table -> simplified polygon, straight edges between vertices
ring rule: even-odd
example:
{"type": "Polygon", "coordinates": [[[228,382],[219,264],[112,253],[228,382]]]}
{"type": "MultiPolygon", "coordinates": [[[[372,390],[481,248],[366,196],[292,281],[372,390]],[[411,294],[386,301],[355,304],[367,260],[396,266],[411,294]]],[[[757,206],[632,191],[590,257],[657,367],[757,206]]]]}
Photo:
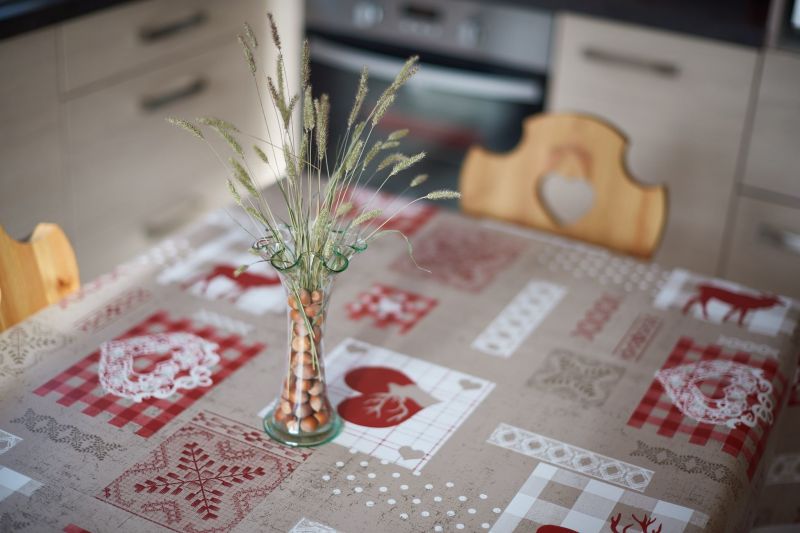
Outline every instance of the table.
{"type": "MultiPolygon", "coordinates": [[[[400,240],[378,239],[337,278],[326,336],[328,382],[334,404],[363,394],[345,385],[348,371],[375,366],[376,382],[386,387],[399,372],[426,398],[392,426],[378,429],[349,422],[335,442],[315,449],[286,449],[265,437],[260,420],[277,393],[286,359],[285,299],[274,274],[258,265],[246,284],[231,278],[229,269],[249,259],[250,238],[223,212],[214,213],[143,255],[84,286],[81,291],[0,335],[0,530],[41,531],[484,531],[568,531],[618,531],[737,531],[759,517],[756,494],[766,483],[770,518],[785,518],[776,506],[795,506],[799,469],[772,471],[770,465],[798,459],[797,445],[778,444],[776,424],[797,413],[797,303],[783,297],[778,301],[731,283],[620,257],[599,249],[498,223],[472,219],[422,204],[392,224],[413,238],[416,260],[433,272],[428,274],[413,267],[400,240]],[[167,398],[133,402],[105,392],[99,380],[99,346],[114,340],[165,333],[188,332],[216,344],[220,362],[212,368],[212,383],[179,390],[167,398]]],[[[140,357],[132,368],[151,373],[156,358],[140,357]]]]}

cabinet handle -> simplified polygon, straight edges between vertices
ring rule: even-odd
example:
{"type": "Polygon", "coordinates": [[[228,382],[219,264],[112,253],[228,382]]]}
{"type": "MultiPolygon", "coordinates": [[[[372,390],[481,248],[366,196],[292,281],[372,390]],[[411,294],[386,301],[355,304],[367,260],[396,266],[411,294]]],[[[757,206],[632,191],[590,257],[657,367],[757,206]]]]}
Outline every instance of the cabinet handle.
{"type": "Polygon", "coordinates": [[[587,47],[583,49],[583,56],[588,60],[609,65],[632,69],[647,71],[663,77],[672,78],[677,77],[680,72],[679,67],[674,64],[669,62],[644,58],[600,49],[592,47],[587,47]]]}
{"type": "Polygon", "coordinates": [[[762,239],[767,242],[782,250],[793,254],[800,255],[800,233],[777,228],[764,224],[760,228],[759,234],[762,239]]]}
{"type": "Polygon", "coordinates": [[[205,24],[208,19],[208,15],[203,11],[199,10],[191,13],[184,17],[158,25],[140,28],[139,33],[139,37],[142,42],[146,44],[151,44],[158,41],[172,37],[195,27],[205,24]]]}
{"type": "Polygon", "coordinates": [[[143,97],[141,101],[141,108],[147,112],[152,112],[160,109],[179,101],[193,97],[205,91],[209,83],[203,77],[196,77],[185,84],[179,87],[155,95],[143,97]]]}

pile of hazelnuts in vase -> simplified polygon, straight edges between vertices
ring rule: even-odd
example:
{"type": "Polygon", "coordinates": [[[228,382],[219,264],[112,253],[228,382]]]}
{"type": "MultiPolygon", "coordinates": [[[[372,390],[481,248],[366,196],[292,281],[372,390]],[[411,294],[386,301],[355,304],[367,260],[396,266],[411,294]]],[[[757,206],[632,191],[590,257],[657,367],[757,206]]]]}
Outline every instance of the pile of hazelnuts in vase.
{"type": "Polygon", "coordinates": [[[290,434],[311,433],[325,429],[331,417],[331,406],[326,394],[324,373],[319,360],[322,355],[321,343],[326,304],[324,291],[318,289],[311,291],[302,288],[297,297],[291,294],[287,300],[290,307],[290,359],[289,370],[283,380],[279,404],[274,413],[274,420],[290,434]]]}

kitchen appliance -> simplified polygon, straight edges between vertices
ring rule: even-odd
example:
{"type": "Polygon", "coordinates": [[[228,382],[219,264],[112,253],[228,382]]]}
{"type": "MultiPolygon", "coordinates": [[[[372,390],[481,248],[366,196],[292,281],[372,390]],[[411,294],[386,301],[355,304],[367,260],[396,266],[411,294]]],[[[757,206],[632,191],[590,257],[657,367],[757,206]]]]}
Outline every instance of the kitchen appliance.
{"type": "MultiPolygon", "coordinates": [[[[328,93],[332,99],[331,138],[337,139],[345,126],[362,67],[367,65],[370,75],[369,92],[363,108],[369,110],[411,54],[420,55],[421,70],[400,92],[392,108],[371,137],[379,140],[395,129],[409,128],[412,132],[402,146],[404,153],[411,154],[424,150],[428,155],[409,176],[397,176],[387,183],[384,190],[401,193],[415,173],[428,173],[430,179],[416,193],[435,189],[456,187],[459,168],[469,146],[479,144],[494,151],[506,151],[517,145],[523,118],[543,110],[553,18],[550,12],[533,9],[455,0],[306,0],[306,31],[311,44],[312,82],[314,94],[328,93]]],[[[328,156],[335,158],[335,145],[328,156]]]]}

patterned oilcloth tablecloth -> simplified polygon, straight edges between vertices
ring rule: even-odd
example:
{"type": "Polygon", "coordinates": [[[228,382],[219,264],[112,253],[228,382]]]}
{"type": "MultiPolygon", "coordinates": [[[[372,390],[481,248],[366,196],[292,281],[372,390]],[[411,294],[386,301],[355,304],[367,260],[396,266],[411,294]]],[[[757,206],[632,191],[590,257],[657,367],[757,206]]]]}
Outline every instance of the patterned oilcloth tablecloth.
{"type": "Polygon", "coordinates": [[[326,357],[331,400],[345,419],[344,431],[332,443],[315,449],[290,449],[267,438],[260,421],[278,392],[286,355],[285,297],[276,275],[262,264],[235,278],[236,266],[251,261],[249,236],[224,212],[214,213],[140,257],[83,286],[79,292],[0,334],[0,531],[147,531],[214,532],[231,531],[376,532],[380,531],[613,532],[746,531],[751,524],[787,523],[800,519],[800,446],[798,442],[797,327],[800,308],[792,299],[763,294],[729,282],[620,257],[602,250],[502,224],[471,219],[427,204],[415,207],[388,225],[403,230],[413,241],[416,260],[431,273],[414,268],[402,240],[378,239],[337,278],[327,326],[326,357]],[[367,411],[371,394],[397,383],[414,386],[414,397],[393,397],[393,412],[367,411]],[[352,390],[346,376],[371,374],[371,391],[352,390]]]}

